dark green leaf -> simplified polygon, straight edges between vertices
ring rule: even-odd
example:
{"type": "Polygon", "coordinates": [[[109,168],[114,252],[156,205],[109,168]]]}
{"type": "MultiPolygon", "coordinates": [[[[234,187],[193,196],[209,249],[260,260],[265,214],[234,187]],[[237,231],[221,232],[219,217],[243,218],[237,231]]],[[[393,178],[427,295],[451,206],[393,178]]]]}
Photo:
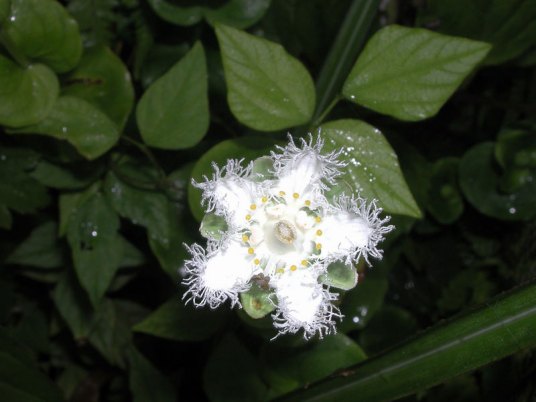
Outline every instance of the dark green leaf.
{"type": "Polygon", "coordinates": [[[207,86],[207,77],[205,57],[202,45],[198,41],[190,51],[163,76],[153,83],[143,95],[137,106],[136,113],[137,120],[142,137],[148,145],[166,149],[180,149],[189,148],[197,144],[206,133],[209,123],[209,116],[207,86]]]}
{"type": "Polygon", "coordinates": [[[493,44],[493,48],[485,60],[486,64],[496,64],[503,63],[520,55],[531,46],[534,45],[534,38],[536,34],[536,25],[534,21],[536,17],[536,7],[533,0],[490,0],[486,1],[470,0],[452,0],[447,2],[439,0],[430,1],[431,14],[440,20],[440,31],[451,34],[489,42],[493,44]]]}
{"type": "Polygon", "coordinates": [[[350,292],[344,294],[341,310],[344,315],[343,321],[339,326],[339,330],[347,332],[356,329],[361,329],[365,327],[370,320],[382,306],[388,287],[388,283],[385,272],[377,267],[370,272],[359,282],[357,287],[350,292]]]}
{"type": "Polygon", "coordinates": [[[414,121],[424,119],[435,115],[466,77],[490,50],[490,44],[438,34],[427,30],[390,25],[380,30],[372,37],[359,57],[343,87],[343,94],[348,99],[380,113],[386,114],[402,120],[414,121]]]}
{"type": "MultiPolygon", "coordinates": [[[[225,165],[226,161],[231,158],[244,158],[246,163],[259,157],[269,154],[273,147],[278,142],[268,138],[258,137],[244,137],[242,138],[222,141],[213,147],[202,156],[195,165],[192,172],[192,178],[198,182],[202,181],[204,175],[211,177],[213,172],[212,163],[214,162],[221,166],[225,165]]],[[[195,218],[199,221],[203,220],[204,210],[201,204],[201,192],[190,184],[188,188],[188,199],[191,211],[195,218]]]]}
{"type": "Polygon", "coordinates": [[[267,390],[265,385],[259,376],[259,372],[256,361],[249,351],[232,335],[226,335],[212,353],[205,368],[204,377],[204,389],[210,400],[214,402],[239,402],[262,401],[266,399],[267,390]]]}
{"type": "Polygon", "coordinates": [[[165,0],[148,0],[148,2],[152,8],[158,15],[160,17],[166,21],[178,25],[187,26],[195,24],[201,20],[203,16],[203,8],[198,6],[184,7],[176,6],[165,0]]]}
{"type": "Polygon", "coordinates": [[[56,75],[47,67],[41,64],[31,65],[24,69],[18,66],[12,61],[0,54],[0,124],[12,127],[20,127],[37,123],[48,115],[52,109],[59,93],[59,84],[56,75]]]}
{"type": "Polygon", "coordinates": [[[444,158],[439,160],[434,164],[428,194],[428,199],[427,208],[435,219],[444,224],[450,224],[457,220],[462,214],[464,209],[464,205],[458,184],[458,174],[459,158],[444,158]]]}
{"type": "MultiPolygon", "coordinates": [[[[118,214],[123,217],[129,219],[134,223],[139,224],[147,228],[149,235],[160,241],[165,243],[169,242],[170,232],[170,226],[172,222],[168,221],[170,204],[166,196],[161,191],[155,190],[146,190],[135,187],[122,180],[115,173],[111,172],[107,175],[104,186],[104,188],[108,199],[118,214]]],[[[145,169],[134,163],[126,163],[116,167],[117,173],[126,180],[131,180],[135,183],[151,184],[156,183],[157,179],[154,174],[150,169],[145,169]]]]}
{"type": "Polygon", "coordinates": [[[339,120],[322,124],[321,131],[326,140],[326,149],[331,150],[343,148],[349,164],[343,177],[361,196],[368,200],[377,199],[380,205],[386,212],[420,218],[421,213],[403,177],[396,154],[379,130],[361,121],[355,120],[339,120]]]}
{"type": "Polygon", "coordinates": [[[25,352],[25,347],[7,335],[4,330],[0,328],[0,391],[4,400],[11,402],[57,402],[64,401],[59,391],[44,373],[39,370],[36,364],[26,357],[25,352]]]}
{"type": "Polygon", "coordinates": [[[529,181],[515,192],[509,194],[500,191],[499,186],[501,178],[494,165],[494,143],[486,142],[477,145],[466,152],[461,161],[459,173],[461,189],[471,204],[483,214],[503,220],[521,220],[530,219],[536,215],[536,211],[534,207],[536,200],[536,181],[529,181]]]}
{"type": "Polygon", "coordinates": [[[88,338],[91,344],[113,365],[125,368],[127,356],[132,341],[130,327],[146,314],[146,309],[132,302],[119,300],[104,299],[96,311],[93,320],[92,326],[88,338]]]}
{"type": "Polygon", "coordinates": [[[227,97],[230,108],[235,117],[242,123],[257,130],[266,131],[274,131],[291,127],[306,123],[310,120],[315,106],[315,91],[312,79],[305,67],[296,59],[286,52],[284,48],[280,45],[235,29],[218,24],[216,31],[222,54],[223,63],[228,91],[227,97]]]}
{"type": "Polygon", "coordinates": [[[270,5],[271,0],[228,0],[225,4],[218,8],[214,9],[208,7],[204,9],[204,15],[207,21],[212,25],[219,23],[235,27],[235,28],[244,29],[249,27],[261,19],[266,12],[270,5]]]}
{"type": "Polygon", "coordinates": [[[118,6],[118,0],[68,0],[67,9],[71,15],[75,18],[78,23],[85,47],[88,47],[100,44],[107,44],[113,39],[113,34],[114,24],[118,16],[114,14],[114,8],[118,6]]]}
{"type": "Polygon", "coordinates": [[[536,284],[532,283],[488,302],[480,309],[471,311],[448,322],[443,322],[398,347],[349,369],[344,376],[336,376],[300,392],[281,399],[282,402],[295,401],[315,401],[354,400],[357,394],[360,399],[368,402],[389,401],[409,395],[519,351],[535,347],[536,341],[534,334],[536,330],[536,307],[533,302],[536,297],[536,284]]]}
{"type": "Polygon", "coordinates": [[[52,294],[52,297],[58,311],[67,324],[77,342],[84,343],[90,331],[93,324],[94,315],[92,307],[86,294],[78,282],[72,271],[67,271],[57,284],[52,294]]]}
{"type": "Polygon", "coordinates": [[[77,150],[81,154],[88,159],[94,159],[105,153],[116,143],[119,138],[119,133],[116,125],[101,111],[83,99],[67,96],[63,96],[58,99],[49,115],[43,120],[35,125],[23,127],[18,129],[10,130],[11,133],[20,134],[41,134],[51,136],[58,139],[65,140],[72,144],[77,150]]]}
{"type": "Polygon", "coordinates": [[[223,311],[214,311],[208,308],[196,308],[191,306],[191,304],[185,305],[184,301],[177,296],[163,304],[143,321],[136,325],[132,330],[175,341],[199,341],[207,339],[222,327],[226,319],[227,314],[223,311]]]}
{"type": "Polygon", "coordinates": [[[69,220],[67,236],[72,252],[76,272],[82,286],[88,293],[92,304],[96,306],[104,295],[118,268],[122,257],[121,242],[117,233],[119,226],[119,219],[113,210],[107,203],[105,197],[97,192],[79,206],[69,220]]]}
{"type": "Polygon", "coordinates": [[[37,160],[31,152],[29,153],[22,149],[4,148],[0,148],[0,204],[21,213],[30,213],[47,205],[50,200],[46,188],[31,177],[26,171],[34,167],[37,160]]]}
{"type": "Polygon", "coordinates": [[[252,319],[259,319],[264,317],[275,309],[276,305],[276,300],[274,292],[269,289],[263,289],[254,283],[249,290],[240,294],[240,299],[244,310],[252,319]]]}
{"type": "Polygon", "coordinates": [[[76,192],[64,193],[60,195],[59,200],[59,237],[64,236],[67,232],[69,221],[76,212],[78,208],[94,194],[99,191],[100,182],[97,182],[85,190],[80,192],[76,192]]]}
{"type": "Polygon", "coordinates": [[[104,46],[98,46],[93,48],[86,50],[77,68],[64,78],[63,83],[62,94],[82,98],[98,108],[103,112],[122,130],[134,104],[134,92],[129,71],[120,59],[108,48],[104,46]]]}
{"type": "Polygon", "coordinates": [[[12,216],[8,208],[4,205],[0,205],[0,228],[9,230],[10,228],[11,230],[12,222],[12,216]]]}
{"type": "Polygon", "coordinates": [[[22,242],[8,257],[6,260],[7,263],[34,267],[43,268],[55,268],[63,266],[64,262],[64,255],[62,247],[58,244],[57,231],[58,225],[54,222],[50,221],[41,225],[32,231],[29,237],[22,242]]]}
{"type": "Polygon", "coordinates": [[[133,398],[133,402],[171,402],[177,400],[175,389],[167,379],[138,351],[134,348],[131,348],[128,353],[129,373],[129,385],[133,398]]]}
{"type": "Polygon", "coordinates": [[[77,23],[67,12],[59,2],[52,0],[11,0],[11,14],[3,26],[3,30],[18,49],[28,58],[46,64],[59,74],[74,68],[80,59],[82,51],[82,45],[77,23]]]}
{"type": "Polygon", "coordinates": [[[415,319],[407,310],[394,306],[386,305],[374,315],[365,328],[361,332],[359,338],[360,344],[370,355],[374,355],[394,345],[416,333],[417,329],[417,324],[415,319]]]}
{"type": "Polygon", "coordinates": [[[60,189],[76,190],[86,187],[96,180],[102,173],[104,166],[100,161],[92,162],[81,161],[66,165],[58,165],[43,159],[38,162],[35,168],[31,173],[32,177],[45,186],[60,189]]]}
{"type": "Polygon", "coordinates": [[[263,355],[266,361],[266,375],[270,388],[270,397],[275,397],[324,378],[337,371],[358,363],[367,358],[361,347],[345,335],[336,334],[315,342],[311,342],[299,348],[280,347],[275,343],[267,344],[263,351],[263,355]]]}

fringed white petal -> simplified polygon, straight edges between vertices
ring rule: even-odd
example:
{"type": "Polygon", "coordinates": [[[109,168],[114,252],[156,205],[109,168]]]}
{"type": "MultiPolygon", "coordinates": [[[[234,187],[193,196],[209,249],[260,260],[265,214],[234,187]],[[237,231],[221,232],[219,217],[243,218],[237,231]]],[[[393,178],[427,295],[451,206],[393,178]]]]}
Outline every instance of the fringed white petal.
{"type": "Polygon", "coordinates": [[[324,182],[334,184],[334,180],[342,173],[338,170],[347,164],[337,159],[342,151],[335,151],[323,155],[321,152],[324,142],[319,136],[315,142],[311,135],[308,142],[302,138],[300,146],[296,145],[289,134],[289,144],[285,147],[277,147],[282,153],[271,152],[274,163],[275,176],[279,179],[276,185],[277,189],[284,191],[289,194],[296,193],[305,196],[313,197],[326,188],[324,182]]]}
{"type": "Polygon", "coordinates": [[[206,253],[204,248],[196,244],[186,248],[193,257],[185,263],[186,277],[182,283],[190,287],[183,297],[192,302],[196,306],[203,306],[207,304],[214,309],[229,298],[231,305],[239,304],[238,294],[249,289],[248,282],[253,273],[251,264],[245,257],[243,247],[237,242],[231,242],[226,245],[217,247],[216,243],[209,242],[206,253]]]}
{"type": "Polygon", "coordinates": [[[221,170],[215,163],[213,164],[214,172],[212,180],[205,176],[205,181],[200,183],[192,181],[192,184],[203,191],[202,198],[202,204],[206,206],[206,212],[213,212],[220,216],[224,216],[230,226],[236,228],[244,225],[244,219],[243,212],[248,210],[249,205],[258,197],[263,186],[247,178],[251,174],[252,163],[245,167],[240,166],[244,160],[228,160],[227,164],[221,170]]]}
{"type": "Polygon", "coordinates": [[[391,225],[386,226],[391,217],[381,218],[382,209],[377,206],[375,200],[367,204],[365,200],[359,197],[343,195],[336,198],[328,209],[320,226],[324,232],[320,257],[329,262],[336,260],[342,260],[348,264],[355,262],[362,256],[369,264],[369,256],[380,259],[382,258],[382,251],[377,246],[384,239],[384,235],[395,228],[391,225]]]}
{"type": "Polygon", "coordinates": [[[283,275],[275,281],[275,291],[278,302],[278,308],[272,316],[274,320],[274,326],[279,330],[279,334],[295,333],[303,329],[305,340],[317,334],[321,337],[336,332],[335,325],[335,318],[341,318],[340,312],[331,302],[338,297],[318,283],[317,276],[322,267],[318,266],[318,270],[311,267],[283,275]]]}

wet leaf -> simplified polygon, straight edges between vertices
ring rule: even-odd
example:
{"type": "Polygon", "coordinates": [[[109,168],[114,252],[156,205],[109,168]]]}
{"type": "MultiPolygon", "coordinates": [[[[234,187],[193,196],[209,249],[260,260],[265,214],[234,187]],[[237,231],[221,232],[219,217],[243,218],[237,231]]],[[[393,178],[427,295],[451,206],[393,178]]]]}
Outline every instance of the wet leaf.
{"type": "Polygon", "coordinates": [[[77,68],[66,76],[63,80],[62,95],[67,95],[84,99],[103,112],[122,130],[132,109],[134,101],[134,92],[129,71],[118,56],[105,46],[98,46],[86,50],[77,68]]]}
{"type": "Polygon", "coordinates": [[[243,124],[260,131],[274,131],[303,124],[310,120],[315,106],[315,89],[310,75],[301,62],[286,52],[284,48],[280,45],[224,25],[217,25],[216,32],[221,50],[226,82],[228,90],[227,99],[233,115],[243,124]]]}
{"type": "Polygon", "coordinates": [[[59,85],[57,77],[47,66],[40,64],[31,65],[24,69],[18,66],[11,60],[0,54],[0,124],[16,128],[37,123],[48,115],[53,108],[59,92],[59,85]]]}
{"type": "Polygon", "coordinates": [[[489,44],[466,39],[438,34],[428,30],[390,25],[378,31],[368,42],[349,75],[343,87],[343,94],[347,99],[380,113],[386,114],[402,120],[411,121],[421,120],[435,115],[443,105],[480,61],[482,61],[491,48],[489,44]]]}
{"type": "Polygon", "coordinates": [[[10,16],[3,25],[6,34],[17,48],[27,57],[33,61],[44,63],[58,73],[63,73],[75,67],[79,60],[82,52],[82,45],[77,23],[59,2],[51,0],[10,0],[11,7],[10,16]]]}
{"type": "Polygon", "coordinates": [[[405,215],[419,218],[421,213],[407,185],[399,166],[398,158],[381,132],[375,128],[361,121],[355,120],[338,120],[321,125],[321,131],[326,141],[325,150],[343,149],[342,159],[346,160],[349,164],[343,177],[361,196],[368,200],[377,199],[382,208],[389,213],[405,215]]]}
{"type": "Polygon", "coordinates": [[[40,134],[47,135],[62,140],[66,140],[76,148],[79,153],[88,159],[95,159],[108,151],[119,140],[119,133],[116,125],[101,111],[83,99],[67,96],[61,96],[56,102],[53,108],[47,117],[36,124],[8,131],[14,134],[40,134]]]}
{"type": "Polygon", "coordinates": [[[206,62],[203,48],[200,43],[196,43],[192,49],[164,75],[150,85],[138,103],[136,111],[137,122],[143,139],[150,146],[166,149],[182,149],[189,148],[197,144],[206,133],[209,123],[206,62]]]}

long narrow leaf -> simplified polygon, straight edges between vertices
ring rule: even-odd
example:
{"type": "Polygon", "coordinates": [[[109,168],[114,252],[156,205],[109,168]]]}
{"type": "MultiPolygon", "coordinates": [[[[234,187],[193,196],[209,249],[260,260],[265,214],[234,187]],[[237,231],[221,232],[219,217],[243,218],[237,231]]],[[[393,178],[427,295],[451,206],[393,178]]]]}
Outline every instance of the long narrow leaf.
{"type": "Polygon", "coordinates": [[[282,398],[281,401],[352,401],[356,400],[372,402],[393,400],[411,394],[519,351],[536,346],[536,280],[530,284],[488,302],[486,306],[440,324],[399,346],[385,353],[346,370],[340,374],[282,398]]]}
{"type": "Polygon", "coordinates": [[[313,120],[319,116],[326,108],[333,99],[340,92],[341,87],[364,44],[369,30],[376,15],[380,1],[378,0],[354,0],[352,4],[349,8],[347,14],[321,70],[316,84],[317,94],[317,106],[313,120]]]}

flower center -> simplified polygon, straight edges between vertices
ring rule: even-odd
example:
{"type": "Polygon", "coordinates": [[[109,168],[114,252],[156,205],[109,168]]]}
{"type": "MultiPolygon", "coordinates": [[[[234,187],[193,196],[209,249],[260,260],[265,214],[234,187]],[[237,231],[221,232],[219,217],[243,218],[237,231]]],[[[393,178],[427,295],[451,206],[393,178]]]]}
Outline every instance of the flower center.
{"type": "Polygon", "coordinates": [[[287,245],[291,245],[296,239],[297,235],[296,228],[288,220],[282,220],[277,222],[274,226],[274,234],[277,239],[282,243],[287,245]]]}

